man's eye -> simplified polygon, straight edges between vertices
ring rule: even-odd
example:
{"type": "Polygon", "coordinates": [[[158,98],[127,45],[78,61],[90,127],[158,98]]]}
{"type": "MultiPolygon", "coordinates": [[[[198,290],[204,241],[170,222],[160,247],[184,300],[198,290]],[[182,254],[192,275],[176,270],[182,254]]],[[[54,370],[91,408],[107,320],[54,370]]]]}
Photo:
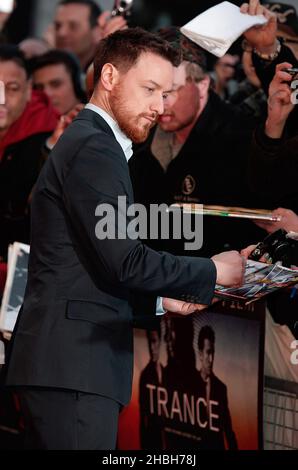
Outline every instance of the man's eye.
{"type": "Polygon", "coordinates": [[[145,87],[148,92],[149,93],[153,93],[154,91],[154,89],[149,87],[145,87]]]}
{"type": "Polygon", "coordinates": [[[15,92],[19,91],[19,87],[17,86],[9,86],[7,89],[8,92],[15,92]]]}
{"type": "Polygon", "coordinates": [[[52,89],[53,88],[59,88],[62,84],[63,83],[59,80],[60,81],[55,81],[51,82],[52,89]]]}
{"type": "Polygon", "coordinates": [[[169,93],[165,94],[163,94],[163,100],[165,100],[169,97],[169,93]]]}

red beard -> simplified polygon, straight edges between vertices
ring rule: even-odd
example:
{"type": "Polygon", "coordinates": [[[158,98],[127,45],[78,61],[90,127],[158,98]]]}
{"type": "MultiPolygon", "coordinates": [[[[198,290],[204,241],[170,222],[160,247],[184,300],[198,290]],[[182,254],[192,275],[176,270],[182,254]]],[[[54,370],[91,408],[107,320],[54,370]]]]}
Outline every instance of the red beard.
{"type": "Polygon", "coordinates": [[[135,143],[139,143],[144,142],[147,138],[149,134],[151,128],[155,125],[157,118],[157,114],[155,113],[145,114],[147,113],[140,114],[136,116],[129,111],[129,100],[124,99],[122,94],[121,85],[117,85],[111,94],[110,99],[110,103],[111,109],[116,120],[119,126],[123,133],[135,143]]]}

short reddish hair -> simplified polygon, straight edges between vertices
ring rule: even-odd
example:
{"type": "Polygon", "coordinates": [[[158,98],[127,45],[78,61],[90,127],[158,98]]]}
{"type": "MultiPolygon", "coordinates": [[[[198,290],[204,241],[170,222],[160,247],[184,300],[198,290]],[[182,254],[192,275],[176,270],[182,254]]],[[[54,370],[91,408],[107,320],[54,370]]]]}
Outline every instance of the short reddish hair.
{"type": "Polygon", "coordinates": [[[169,61],[173,66],[178,66],[181,61],[181,52],[173,48],[168,42],[156,34],[147,31],[141,28],[137,27],[118,31],[108,36],[100,41],[95,55],[94,64],[94,85],[96,86],[99,80],[103,66],[107,63],[111,63],[123,73],[129,70],[137,61],[142,53],[150,52],[160,56],[169,61]]]}

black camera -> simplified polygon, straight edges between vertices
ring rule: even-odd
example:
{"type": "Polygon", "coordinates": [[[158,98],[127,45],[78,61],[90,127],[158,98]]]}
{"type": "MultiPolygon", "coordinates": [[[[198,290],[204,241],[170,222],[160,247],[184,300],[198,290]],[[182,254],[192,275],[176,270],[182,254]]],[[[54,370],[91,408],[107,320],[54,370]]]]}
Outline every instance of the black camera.
{"type": "Polygon", "coordinates": [[[288,267],[292,265],[298,266],[298,242],[296,239],[290,238],[290,234],[288,234],[285,230],[281,229],[273,233],[268,235],[263,241],[259,243],[248,258],[257,261],[266,253],[267,253],[272,263],[281,262],[283,266],[288,267]]]}
{"type": "Polygon", "coordinates": [[[111,15],[112,17],[117,16],[122,16],[126,18],[131,15],[131,9],[133,2],[133,0],[115,0],[114,6],[111,15]]]}

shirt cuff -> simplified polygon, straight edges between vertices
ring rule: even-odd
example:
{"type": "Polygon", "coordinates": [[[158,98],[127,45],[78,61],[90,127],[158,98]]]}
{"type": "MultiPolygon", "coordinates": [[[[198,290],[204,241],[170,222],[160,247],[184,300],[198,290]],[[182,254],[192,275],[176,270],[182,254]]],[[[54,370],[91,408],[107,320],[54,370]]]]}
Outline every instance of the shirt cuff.
{"type": "Polygon", "coordinates": [[[162,303],[163,301],[163,297],[158,297],[156,303],[156,314],[157,316],[162,315],[166,313],[166,311],[163,307],[162,303]]]}

